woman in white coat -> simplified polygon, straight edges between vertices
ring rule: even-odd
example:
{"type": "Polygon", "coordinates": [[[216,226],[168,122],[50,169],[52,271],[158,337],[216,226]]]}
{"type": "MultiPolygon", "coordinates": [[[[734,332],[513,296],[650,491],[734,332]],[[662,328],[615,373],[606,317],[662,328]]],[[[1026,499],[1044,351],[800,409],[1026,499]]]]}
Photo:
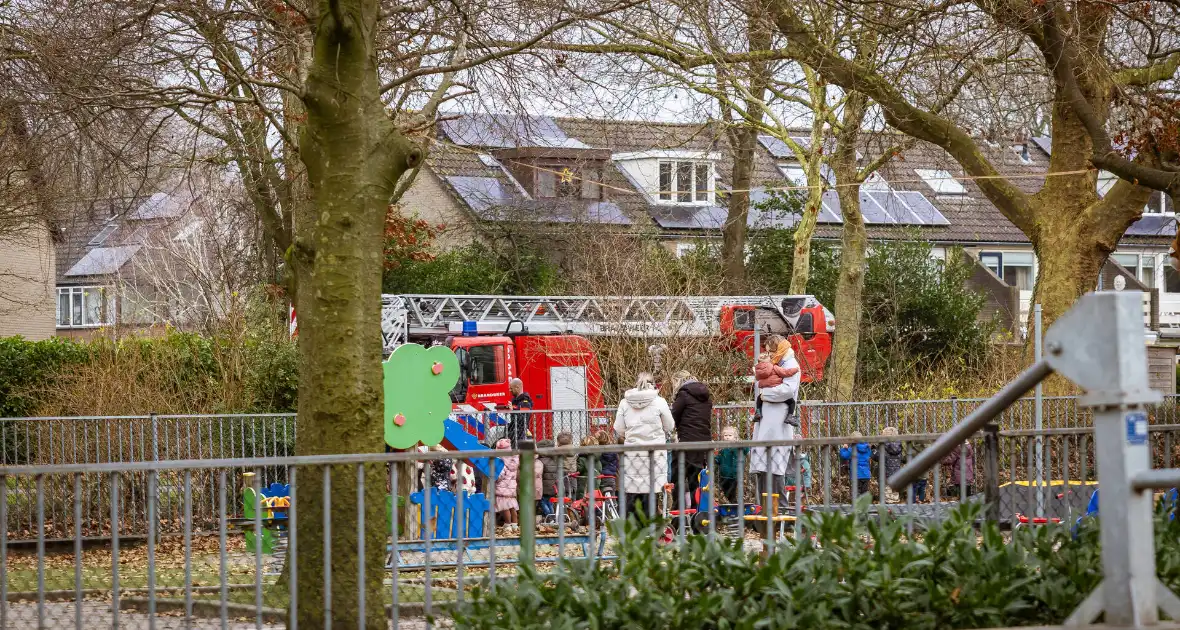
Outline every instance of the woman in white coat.
{"type": "MultiPolygon", "coordinates": [[[[658,394],[651,373],[640,373],[635,388],[627,391],[619,403],[614,424],[614,432],[624,438],[624,445],[663,445],[674,428],[674,423],[668,403],[658,394]]],[[[667,482],[666,450],[649,452],[637,451],[624,453],[621,462],[621,473],[623,477],[623,490],[626,494],[625,510],[628,516],[638,506],[649,513],[654,506],[649,505],[648,499],[653,488],[659,493],[667,482]]]]}
{"type": "MultiPolygon", "coordinates": [[[[768,350],[772,353],[772,362],[784,368],[796,368],[796,374],[784,379],[783,383],[775,387],[759,390],[763,403],[762,419],[754,425],[752,439],[756,441],[779,441],[796,439],[798,432],[796,409],[796,400],[801,380],[798,363],[788,341],[779,335],[773,335],[767,341],[768,350]]],[[[793,448],[788,445],[768,448],[752,448],[750,454],[750,473],[759,473],[758,486],[764,492],[768,486],[779,495],[780,506],[786,504],[785,476],[791,468],[790,462],[793,448]]],[[[762,503],[762,497],[758,495],[757,500],[762,503]]]]}

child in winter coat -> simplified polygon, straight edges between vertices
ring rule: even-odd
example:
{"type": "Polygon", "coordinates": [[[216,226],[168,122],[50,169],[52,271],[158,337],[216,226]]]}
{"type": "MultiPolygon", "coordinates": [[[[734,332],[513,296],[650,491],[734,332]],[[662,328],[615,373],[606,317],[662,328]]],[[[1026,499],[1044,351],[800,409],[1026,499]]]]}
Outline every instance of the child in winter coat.
{"type": "MultiPolygon", "coordinates": [[[[892,441],[883,443],[885,473],[887,479],[891,477],[901,469],[903,461],[903,447],[900,442],[892,441]]],[[[886,501],[890,503],[899,503],[900,499],[899,492],[887,487],[885,490],[886,501]]],[[[894,427],[890,426],[882,429],[881,436],[894,437],[898,435],[898,430],[894,427]]]]}
{"type": "MultiPolygon", "coordinates": [[[[553,456],[540,456],[540,464],[543,468],[542,483],[537,489],[535,494],[539,497],[538,508],[538,514],[548,515],[553,512],[554,504],[551,500],[556,494],[557,458],[553,456]]],[[[556,443],[552,440],[543,440],[537,443],[537,448],[553,448],[556,443]]]]}
{"type": "MultiPolygon", "coordinates": [[[[864,494],[869,492],[869,483],[872,475],[871,470],[872,449],[868,443],[860,442],[853,445],[845,444],[839,450],[840,459],[851,462],[854,452],[856,457],[855,469],[856,477],[856,495],[864,494]]],[[[862,439],[863,435],[860,431],[853,431],[849,437],[862,439]]]]}
{"type": "MultiPolygon", "coordinates": [[[[604,477],[600,482],[599,487],[605,492],[609,490],[614,490],[617,486],[618,464],[618,453],[605,453],[599,458],[600,470],[598,473],[604,477]]],[[[603,446],[617,443],[606,430],[599,430],[595,435],[598,444],[603,446]]]]}
{"type": "MultiPolygon", "coordinates": [[[[559,473],[567,476],[577,472],[577,455],[562,456],[562,469],[559,473]]],[[[557,435],[556,442],[558,448],[562,448],[571,446],[573,442],[573,437],[571,433],[567,431],[563,431],[557,435]]]]}
{"type": "MultiPolygon", "coordinates": [[[[502,524],[517,524],[519,506],[517,498],[519,461],[517,456],[502,457],[504,464],[503,468],[496,480],[495,508],[502,524]]],[[[511,446],[509,439],[501,439],[496,444],[496,448],[502,450],[509,450],[511,446]]]]}
{"type": "MultiPolygon", "coordinates": [[[[759,356],[759,361],[755,366],[755,377],[759,390],[775,387],[782,384],[784,379],[796,375],[800,370],[796,367],[787,368],[782,365],[789,349],[789,342],[783,341],[773,354],[769,352],[764,352],[759,356]]],[[[762,415],[762,400],[760,394],[755,401],[755,409],[756,421],[760,420],[762,415]]]]}
{"type": "MultiPolygon", "coordinates": [[[[739,449],[743,455],[748,455],[749,449],[726,448],[719,451],[717,459],[718,463],[717,485],[728,500],[732,502],[738,502],[737,474],[739,467],[739,449]]],[[[722,431],[721,437],[722,441],[735,441],[737,437],[737,432],[734,426],[725,426],[722,431]]],[[[714,503],[719,503],[720,499],[714,497],[714,503]]]]}

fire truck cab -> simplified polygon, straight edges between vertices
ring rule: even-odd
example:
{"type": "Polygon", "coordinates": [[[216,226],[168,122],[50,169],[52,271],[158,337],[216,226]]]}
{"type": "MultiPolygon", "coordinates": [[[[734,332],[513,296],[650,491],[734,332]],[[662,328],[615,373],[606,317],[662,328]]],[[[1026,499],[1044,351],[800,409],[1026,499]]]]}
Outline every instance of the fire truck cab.
{"type": "Polygon", "coordinates": [[[447,343],[459,359],[460,378],[450,395],[456,405],[465,404],[483,411],[492,403],[499,409],[507,409],[512,398],[508,383],[513,378],[521,378],[526,392],[533,398],[535,408],[551,410],[600,408],[604,407],[601,388],[602,381],[597,358],[587,339],[573,335],[531,335],[524,333],[510,336],[473,335],[449,338],[447,343]]]}

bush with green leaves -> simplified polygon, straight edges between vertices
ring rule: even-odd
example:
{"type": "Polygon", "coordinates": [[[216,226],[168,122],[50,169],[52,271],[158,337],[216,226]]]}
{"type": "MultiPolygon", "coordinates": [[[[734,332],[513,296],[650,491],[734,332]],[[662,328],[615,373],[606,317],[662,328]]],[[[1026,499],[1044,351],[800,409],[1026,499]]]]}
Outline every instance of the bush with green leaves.
{"type": "MultiPolygon", "coordinates": [[[[591,566],[584,561],[566,561],[553,574],[526,570],[518,578],[500,578],[493,587],[482,583],[453,615],[459,628],[622,628],[704,629],[805,628],[811,630],[859,628],[931,629],[996,627],[1060,623],[1102,579],[1097,522],[1085,522],[1074,537],[1068,527],[1026,528],[1005,536],[993,523],[976,530],[980,507],[970,504],[950,513],[947,519],[911,536],[905,520],[836,514],[806,518],[803,542],[785,541],[767,558],[741,548],[741,541],[692,536],[684,546],[664,545],[633,526],[627,530],[627,543],[618,545],[619,561],[591,566]]],[[[1180,525],[1163,513],[1157,515],[1157,560],[1162,579],[1174,588],[1180,583],[1180,525]]]]}

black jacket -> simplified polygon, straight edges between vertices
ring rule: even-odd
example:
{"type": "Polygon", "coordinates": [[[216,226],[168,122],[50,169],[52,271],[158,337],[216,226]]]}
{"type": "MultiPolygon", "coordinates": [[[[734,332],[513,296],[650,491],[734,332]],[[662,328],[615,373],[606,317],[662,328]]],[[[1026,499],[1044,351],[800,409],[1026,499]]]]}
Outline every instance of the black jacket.
{"type": "MultiPolygon", "coordinates": [[[[524,413],[513,413],[510,417],[506,437],[510,440],[512,449],[518,448],[518,442],[527,438],[526,433],[531,415],[524,413]]],[[[529,410],[533,410],[533,402],[531,396],[526,392],[521,392],[512,399],[511,404],[513,409],[520,410],[524,409],[529,410]]]]}
{"type": "MultiPolygon", "coordinates": [[[[713,402],[708,387],[699,381],[689,381],[682,385],[677,392],[671,407],[671,411],[676,428],[679,441],[684,442],[709,441],[713,438],[711,432],[713,402]]],[[[698,467],[704,467],[707,451],[697,451],[686,453],[685,462],[698,467]]]]}

